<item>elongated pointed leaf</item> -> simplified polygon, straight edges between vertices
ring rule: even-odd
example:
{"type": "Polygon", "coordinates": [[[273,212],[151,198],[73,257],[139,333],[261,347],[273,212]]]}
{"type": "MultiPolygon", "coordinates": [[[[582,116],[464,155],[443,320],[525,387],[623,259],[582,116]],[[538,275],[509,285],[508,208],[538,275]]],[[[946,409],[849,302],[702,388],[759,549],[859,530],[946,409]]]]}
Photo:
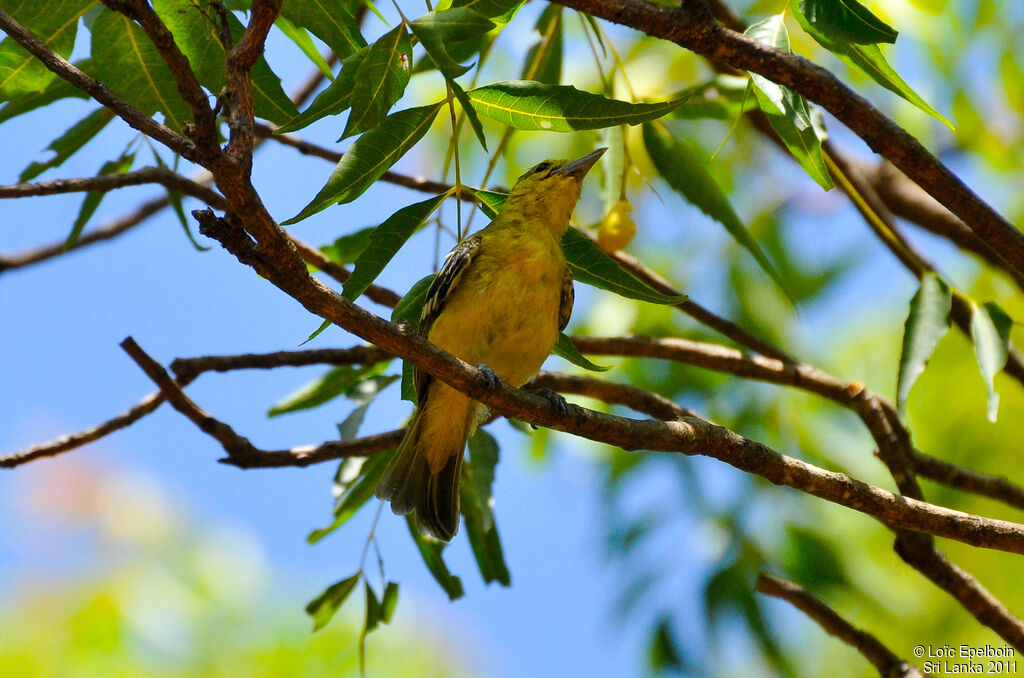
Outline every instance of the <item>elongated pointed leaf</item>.
{"type": "MultiPolygon", "coordinates": [[[[54,79],[41,91],[26,92],[13,97],[0,107],[0,124],[15,117],[38,109],[65,98],[89,98],[85,93],[64,79],[59,77],[54,79]]],[[[88,58],[75,62],[75,66],[84,71],[88,72],[91,62],[88,58]]]]}
{"type": "Polygon", "coordinates": [[[488,218],[493,219],[498,215],[509,194],[495,191],[491,191],[483,189],[470,189],[480,205],[481,209],[488,218]]]}
{"type": "Polygon", "coordinates": [[[628,272],[614,259],[598,247],[594,241],[571,226],[563,237],[562,246],[574,280],[633,299],[657,304],[674,305],[686,300],[686,295],[671,296],[660,293],[628,272]]]}
{"type": "MultiPolygon", "coordinates": [[[[89,191],[84,198],[77,217],[63,247],[64,252],[68,250],[74,245],[85,226],[96,210],[107,192],[103,191],[89,191]]],[[[106,162],[101,166],[97,176],[123,173],[130,170],[134,162],[135,154],[126,152],[114,160],[106,162]]]]}
{"type": "Polygon", "coordinates": [[[314,619],[314,632],[327,625],[355,588],[361,576],[361,571],[330,586],[306,606],[306,613],[314,619]]]}
{"type": "MultiPolygon", "coordinates": [[[[804,170],[825,190],[830,190],[834,185],[822,155],[821,140],[814,125],[805,98],[755,73],[750,73],[757,101],[772,127],[804,170]]],[[[788,33],[783,20],[785,15],[779,13],[747,28],[746,35],[789,53],[790,47],[788,33]]]]}
{"type": "Polygon", "coordinates": [[[449,51],[449,44],[466,41],[488,32],[495,27],[494,23],[470,7],[459,7],[440,11],[430,12],[411,22],[409,26],[438,69],[447,77],[452,79],[466,72],[470,67],[461,64],[449,51]]]}
{"type": "Polygon", "coordinates": [[[952,130],[956,130],[951,122],[929,104],[909,86],[887,62],[878,45],[868,45],[856,44],[826,35],[810,24],[805,16],[800,11],[794,11],[794,15],[803,29],[817,42],[850,66],[859,69],[880,85],[903,98],[924,112],[940,121],[952,130]]]}
{"type": "Polygon", "coordinates": [[[275,23],[285,36],[289,38],[310,60],[328,80],[333,81],[334,77],[330,66],[318,49],[306,29],[297,26],[283,16],[279,16],[275,23]]]}
{"type": "Polygon", "coordinates": [[[412,46],[410,37],[404,26],[400,24],[369,46],[354,76],[356,85],[351,96],[351,111],[342,138],[376,127],[386,117],[387,113],[404,92],[409,81],[412,46]]]}
{"type": "Polygon", "coordinates": [[[990,421],[995,422],[998,410],[999,396],[994,387],[994,377],[1003,368],[1007,361],[1009,348],[1009,335],[1014,321],[994,302],[987,302],[979,306],[972,306],[971,334],[976,358],[986,386],[987,394],[987,416],[990,421]]]}
{"type": "Polygon", "coordinates": [[[320,247],[320,251],[333,262],[342,265],[352,264],[366,248],[376,227],[372,226],[339,237],[331,244],[320,247]]]}
{"type": "Polygon", "coordinates": [[[750,252],[760,266],[779,286],[789,296],[786,285],[766,255],[734,211],[725,194],[707,168],[707,163],[701,152],[689,143],[675,138],[665,129],[652,125],[644,125],[643,136],[646,148],[656,168],[670,186],[703,212],[723,225],[736,241],[750,252]]]}
{"type": "Polygon", "coordinates": [[[834,38],[857,44],[894,43],[898,35],[897,31],[876,16],[856,0],[799,0],[800,11],[807,17],[809,23],[824,34],[834,38]]]}
{"type": "Polygon", "coordinates": [[[465,594],[460,578],[449,571],[443,559],[442,555],[444,543],[433,540],[429,540],[419,533],[414,519],[411,515],[406,517],[410,533],[420,552],[422,558],[430,573],[441,586],[452,602],[465,594]]]}
{"type": "Polygon", "coordinates": [[[554,347],[552,352],[556,355],[582,368],[590,371],[603,372],[610,370],[611,366],[600,365],[592,362],[582,354],[568,336],[563,333],[559,333],[558,339],[554,347]]]}
{"type": "MultiPolygon", "coordinates": [[[[29,29],[55,52],[66,59],[70,56],[74,45],[79,19],[95,4],[97,0],[5,0],[1,8],[23,26],[29,29]]],[[[5,101],[22,94],[42,91],[58,77],[10,37],[5,37],[0,43],[0,101],[5,101]]]]}
{"type": "Polygon", "coordinates": [[[463,467],[460,489],[462,514],[472,550],[482,577],[485,583],[497,582],[509,587],[511,579],[504,557],[492,510],[492,486],[494,474],[494,467],[498,460],[498,446],[493,437],[482,430],[469,440],[470,460],[463,467]]]}
{"type": "Polygon", "coordinates": [[[386,624],[390,623],[397,605],[398,600],[399,586],[396,582],[388,582],[381,598],[381,606],[382,610],[381,617],[381,621],[386,624]]]}
{"type": "Polygon", "coordinates": [[[385,452],[375,454],[368,458],[361,468],[358,478],[352,482],[337,501],[334,510],[334,521],[326,527],[313,530],[306,539],[311,545],[316,543],[343,525],[350,519],[373,497],[375,488],[393,454],[385,452]]]}
{"type": "Polygon", "coordinates": [[[466,8],[471,9],[485,17],[503,25],[511,19],[511,15],[523,4],[523,0],[455,0],[452,4],[452,8],[466,8]]]}
{"type": "Polygon", "coordinates": [[[633,125],[666,115],[683,102],[679,101],[634,104],[582,91],[568,85],[561,86],[547,85],[539,82],[519,80],[498,82],[471,90],[467,94],[479,112],[518,130],[541,130],[565,132],[596,129],[625,124],[633,125]]]}
{"type": "Polygon", "coordinates": [[[906,321],[899,367],[897,389],[897,403],[900,414],[905,415],[907,398],[911,388],[924,369],[936,346],[949,329],[952,293],[949,287],[938,275],[929,272],[922,277],[921,286],[910,302],[908,317],[906,321]]]}
{"type": "Polygon", "coordinates": [[[159,53],[140,27],[133,21],[123,15],[105,8],[97,16],[91,27],[93,75],[142,112],[148,115],[159,112],[165,116],[165,124],[177,131],[182,131],[185,122],[191,119],[190,111],[178,92],[176,83],[159,53]]]}
{"type": "Polygon", "coordinates": [[[750,79],[746,77],[720,75],[708,81],[685,89],[674,95],[672,99],[682,99],[683,103],[671,113],[671,117],[681,119],[698,119],[735,120],[745,113],[758,107],[756,97],[749,96],[750,79]]]}
{"type": "Polygon", "coordinates": [[[357,299],[373,281],[408,239],[441,204],[449,196],[442,194],[400,209],[375,229],[366,248],[356,260],[353,272],[343,286],[343,296],[353,301],[357,299]]]}
{"type": "MultiPolygon", "coordinates": [[[[391,322],[407,322],[413,332],[418,331],[422,310],[428,290],[434,279],[435,274],[429,274],[415,283],[396,305],[392,313],[391,322]]],[[[415,404],[418,399],[414,382],[413,367],[411,363],[403,361],[401,389],[401,399],[411,402],[415,404]]]]}
{"type": "Polygon", "coordinates": [[[283,223],[291,225],[336,203],[341,204],[354,200],[368,188],[410,149],[428,130],[443,102],[430,105],[401,111],[390,116],[378,127],[363,134],[346,152],[331,175],[326,185],[300,213],[283,223]]]}
{"type": "Polygon", "coordinates": [[[380,374],[387,366],[387,362],[356,367],[344,365],[333,368],[324,375],[308,383],[273,406],[268,411],[269,417],[318,407],[332,399],[346,394],[362,380],[380,374]]]}
{"type": "Polygon", "coordinates": [[[446,77],[446,81],[460,104],[477,138],[485,152],[487,151],[486,139],[482,125],[477,113],[468,96],[459,84],[453,79],[446,77]]]}
{"type": "Polygon", "coordinates": [[[114,113],[105,107],[97,109],[81,120],[76,123],[50,144],[46,149],[54,152],[54,156],[50,159],[43,162],[33,162],[20,173],[19,178],[20,183],[30,181],[49,169],[59,166],[91,140],[114,118],[114,113]]]}
{"type": "Polygon", "coordinates": [[[331,85],[318,94],[310,106],[300,114],[278,128],[277,133],[285,133],[299,130],[328,115],[338,115],[351,107],[353,90],[356,82],[356,75],[363,60],[368,52],[368,48],[364,48],[343,60],[341,72],[331,85]]]}
{"type": "Polygon", "coordinates": [[[535,30],[541,36],[530,48],[523,63],[521,78],[525,80],[532,80],[551,85],[558,85],[561,81],[563,54],[563,38],[562,5],[549,4],[541,14],[535,25],[535,30]]]}
{"type": "Polygon", "coordinates": [[[354,15],[348,3],[329,0],[288,0],[282,5],[281,14],[296,25],[310,31],[335,51],[343,59],[367,45],[360,32],[354,15]]]}

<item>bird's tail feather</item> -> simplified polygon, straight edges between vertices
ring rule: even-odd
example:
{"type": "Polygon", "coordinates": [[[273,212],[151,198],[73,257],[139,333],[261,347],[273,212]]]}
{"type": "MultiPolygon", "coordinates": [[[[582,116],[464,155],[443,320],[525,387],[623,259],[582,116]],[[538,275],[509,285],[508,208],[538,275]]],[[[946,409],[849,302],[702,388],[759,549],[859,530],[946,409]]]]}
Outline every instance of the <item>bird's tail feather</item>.
{"type": "Polygon", "coordinates": [[[457,531],[459,520],[459,485],[465,441],[464,435],[433,436],[423,428],[425,419],[418,410],[410,421],[406,435],[389,463],[375,489],[375,495],[380,499],[390,501],[393,513],[401,515],[416,511],[418,525],[442,541],[450,541],[457,531]],[[436,473],[431,472],[426,446],[440,444],[451,449],[430,451],[432,458],[448,459],[436,473]]]}

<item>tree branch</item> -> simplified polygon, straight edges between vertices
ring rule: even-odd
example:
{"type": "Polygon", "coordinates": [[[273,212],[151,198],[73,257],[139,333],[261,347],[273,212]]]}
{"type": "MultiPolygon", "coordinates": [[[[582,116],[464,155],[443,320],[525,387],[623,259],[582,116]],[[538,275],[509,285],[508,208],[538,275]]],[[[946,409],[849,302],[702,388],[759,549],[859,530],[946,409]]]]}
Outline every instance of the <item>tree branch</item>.
{"type": "Polygon", "coordinates": [[[987,242],[1011,268],[1024,275],[1024,236],[976,194],[911,135],[897,125],[866,100],[838,80],[833,74],[801,57],[768,46],[723,26],[715,21],[704,0],[684,0],[681,7],[668,7],[641,0],[554,0],[558,3],[616,23],[632,27],[650,36],[668,40],[694,52],[741,70],[754,72],[791,89],[826,109],[879,153],[967,224],[979,237],[987,242]]]}
{"type": "Polygon", "coordinates": [[[28,183],[0,186],[0,199],[51,195],[89,191],[106,192],[125,187],[149,184],[160,184],[169,190],[194,197],[217,209],[223,209],[225,202],[223,196],[204,184],[187,178],[167,168],[159,167],[147,167],[135,171],[91,177],[64,179],[35,183],[28,183]]]}
{"type": "Polygon", "coordinates": [[[105,85],[89,76],[60,56],[4,11],[0,10],[0,28],[22,47],[35,56],[50,70],[87,94],[98,102],[110,109],[132,127],[163,144],[188,160],[195,161],[199,159],[196,144],[144,114],[113,92],[105,85]]]}
{"type": "Polygon", "coordinates": [[[902,660],[871,634],[853,626],[822,601],[793,582],[762,573],[758,578],[756,588],[758,592],[784,600],[800,610],[817,623],[827,632],[854,648],[877,668],[882,678],[921,678],[926,675],[917,668],[902,660]]]}

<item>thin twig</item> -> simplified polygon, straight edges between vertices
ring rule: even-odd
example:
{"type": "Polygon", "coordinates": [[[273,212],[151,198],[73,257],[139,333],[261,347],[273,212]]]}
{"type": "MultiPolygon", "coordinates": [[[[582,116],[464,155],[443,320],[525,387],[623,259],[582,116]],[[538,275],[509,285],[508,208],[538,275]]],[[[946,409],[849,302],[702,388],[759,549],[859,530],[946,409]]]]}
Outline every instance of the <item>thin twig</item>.
{"type": "Polygon", "coordinates": [[[877,668],[882,678],[921,678],[926,675],[921,670],[901,659],[871,634],[853,626],[825,603],[794,582],[763,573],[759,577],[755,588],[758,592],[784,600],[804,613],[830,634],[854,648],[877,668]]]}
{"type": "Polygon", "coordinates": [[[53,195],[87,191],[106,192],[125,187],[152,184],[159,184],[170,190],[194,197],[217,209],[222,209],[224,205],[224,198],[209,186],[185,177],[165,167],[146,167],[135,171],[89,177],[63,179],[34,183],[28,183],[0,186],[0,199],[53,195]]]}

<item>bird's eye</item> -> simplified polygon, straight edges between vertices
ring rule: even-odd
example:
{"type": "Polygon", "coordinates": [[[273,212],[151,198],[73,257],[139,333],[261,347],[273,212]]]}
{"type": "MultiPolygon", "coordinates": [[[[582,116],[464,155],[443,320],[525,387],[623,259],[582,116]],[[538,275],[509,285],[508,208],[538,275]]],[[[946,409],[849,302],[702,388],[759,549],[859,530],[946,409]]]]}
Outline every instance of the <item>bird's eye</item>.
{"type": "Polygon", "coordinates": [[[534,173],[537,174],[548,170],[552,167],[552,163],[546,161],[537,165],[534,169],[534,173]]]}

